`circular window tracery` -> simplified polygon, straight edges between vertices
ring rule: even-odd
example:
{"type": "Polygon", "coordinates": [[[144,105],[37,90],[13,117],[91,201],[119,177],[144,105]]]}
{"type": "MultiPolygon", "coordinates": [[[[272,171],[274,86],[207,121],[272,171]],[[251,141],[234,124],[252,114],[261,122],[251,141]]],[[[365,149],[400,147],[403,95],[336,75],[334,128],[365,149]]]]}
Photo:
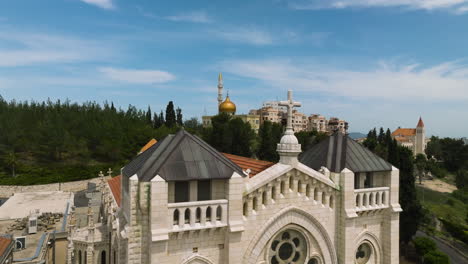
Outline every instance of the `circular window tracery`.
{"type": "Polygon", "coordinates": [[[304,263],[306,259],[307,252],[307,248],[305,239],[303,235],[297,231],[289,229],[282,232],[277,235],[273,240],[270,247],[269,254],[269,259],[271,264],[295,264],[304,263]]]}
{"type": "Polygon", "coordinates": [[[372,249],[369,243],[362,243],[357,249],[355,259],[357,264],[367,264],[372,254],[372,249]]]}

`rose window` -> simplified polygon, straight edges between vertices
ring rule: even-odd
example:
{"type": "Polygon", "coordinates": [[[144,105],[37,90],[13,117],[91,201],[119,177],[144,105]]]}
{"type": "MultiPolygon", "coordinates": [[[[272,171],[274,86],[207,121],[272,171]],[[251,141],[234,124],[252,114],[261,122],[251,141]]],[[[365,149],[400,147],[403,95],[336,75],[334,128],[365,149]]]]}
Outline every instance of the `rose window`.
{"type": "Polygon", "coordinates": [[[359,264],[363,264],[368,263],[372,253],[372,250],[369,244],[368,243],[364,243],[360,245],[356,251],[356,257],[355,255],[356,263],[359,264]]]}
{"type": "Polygon", "coordinates": [[[304,263],[306,258],[307,252],[307,247],[305,239],[302,234],[294,230],[286,230],[277,235],[273,240],[270,247],[269,252],[269,256],[270,264],[291,264],[304,263]]]}

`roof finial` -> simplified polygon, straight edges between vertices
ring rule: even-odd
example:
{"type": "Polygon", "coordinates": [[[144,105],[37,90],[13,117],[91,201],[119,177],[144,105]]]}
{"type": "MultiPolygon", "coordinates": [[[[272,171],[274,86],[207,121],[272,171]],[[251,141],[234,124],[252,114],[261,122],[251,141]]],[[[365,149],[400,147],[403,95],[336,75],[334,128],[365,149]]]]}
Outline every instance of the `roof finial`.
{"type": "Polygon", "coordinates": [[[292,95],[292,91],[290,89],[288,92],[288,101],[281,101],[277,104],[280,106],[285,106],[287,109],[287,123],[286,130],[280,142],[277,147],[277,150],[280,156],[280,163],[292,165],[298,162],[297,157],[301,150],[301,146],[298,142],[297,138],[294,134],[292,122],[293,116],[293,107],[300,107],[301,103],[293,101],[292,95]]]}

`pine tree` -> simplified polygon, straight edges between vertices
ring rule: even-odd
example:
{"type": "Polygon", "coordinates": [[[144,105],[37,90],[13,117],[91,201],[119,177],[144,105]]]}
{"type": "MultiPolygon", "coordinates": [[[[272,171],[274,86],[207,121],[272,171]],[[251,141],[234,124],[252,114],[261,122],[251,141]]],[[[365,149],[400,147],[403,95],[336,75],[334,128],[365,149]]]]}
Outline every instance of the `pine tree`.
{"type": "Polygon", "coordinates": [[[169,101],[169,102],[166,108],[166,112],[165,123],[167,127],[172,128],[175,124],[176,126],[176,116],[174,108],[174,105],[172,101],[169,101]]]}
{"type": "Polygon", "coordinates": [[[147,123],[147,124],[152,125],[153,121],[152,123],[152,112],[150,107],[149,105],[145,116],[146,117],[145,119],[147,123]]]}
{"type": "Polygon", "coordinates": [[[164,117],[163,111],[161,110],[159,117],[160,126],[164,125],[166,123],[164,117]]]}
{"type": "Polygon", "coordinates": [[[162,125],[160,122],[159,115],[156,113],[153,114],[153,118],[152,125],[153,123],[153,128],[157,129],[158,128],[162,125]]]}
{"type": "Polygon", "coordinates": [[[183,121],[182,110],[178,107],[176,110],[176,122],[178,126],[183,126],[183,121]]]}
{"type": "Polygon", "coordinates": [[[379,133],[379,134],[377,139],[379,144],[383,144],[384,143],[385,135],[384,130],[381,126],[379,133]]]}

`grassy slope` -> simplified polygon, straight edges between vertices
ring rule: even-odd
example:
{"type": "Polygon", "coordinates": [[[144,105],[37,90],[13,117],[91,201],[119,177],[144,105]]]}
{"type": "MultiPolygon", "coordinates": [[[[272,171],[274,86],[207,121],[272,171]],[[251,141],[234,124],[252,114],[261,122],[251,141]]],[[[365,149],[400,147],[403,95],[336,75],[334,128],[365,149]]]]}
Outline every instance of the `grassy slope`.
{"type": "Polygon", "coordinates": [[[442,193],[418,186],[417,187],[418,197],[421,202],[423,206],[430,210],[433,214],[439,218],[450,220],[451,222],[462,223],[466,224],[465,219],[467,215],[467,206],[461,201],[452,197],[449,193],[442,193]]]}

